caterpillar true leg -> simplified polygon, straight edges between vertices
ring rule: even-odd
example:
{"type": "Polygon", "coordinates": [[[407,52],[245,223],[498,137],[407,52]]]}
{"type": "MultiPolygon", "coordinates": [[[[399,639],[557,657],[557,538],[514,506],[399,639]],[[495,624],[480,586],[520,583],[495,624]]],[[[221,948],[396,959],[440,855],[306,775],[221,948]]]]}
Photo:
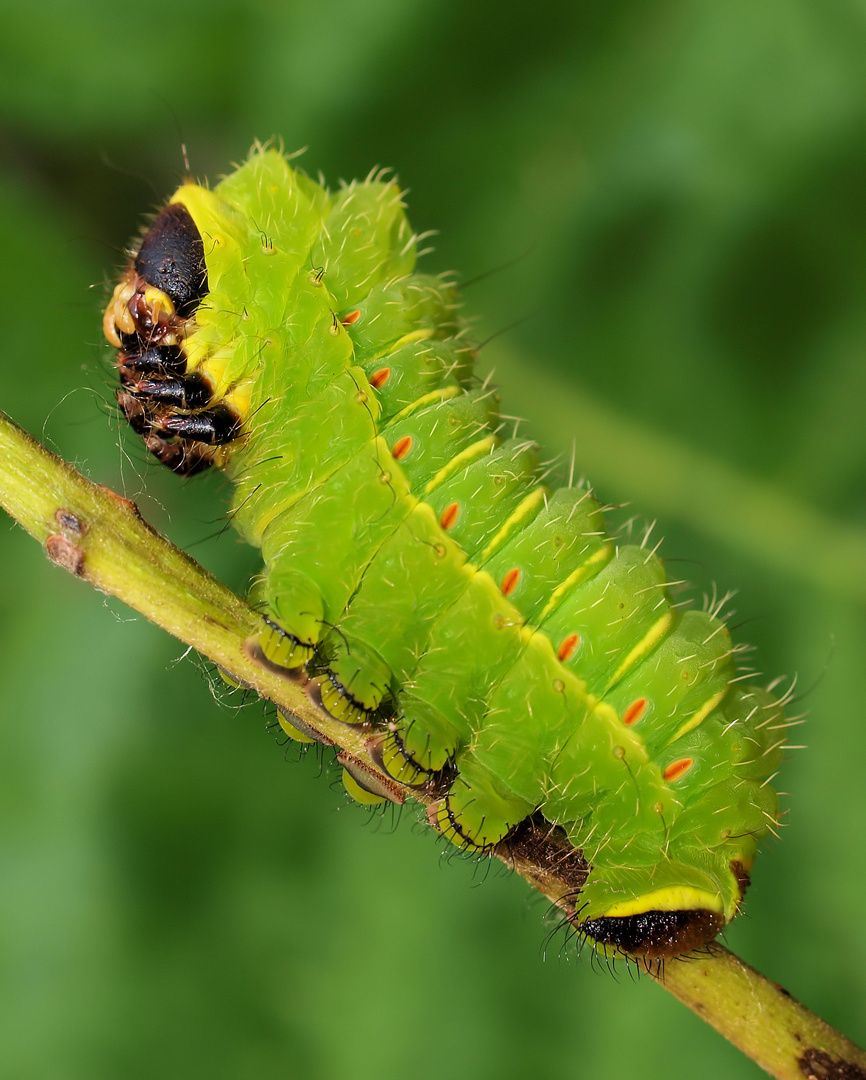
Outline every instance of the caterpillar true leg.
{"type": "Polygon", "coordinates": [[[178,414],[167,416],[158,423],[158,433],[175,436],[208,445],[220,445],[232,442],[240,432],[241,420],[231,408],[223,404],[218,404],[194,414],[184,415],[178,414]]]}

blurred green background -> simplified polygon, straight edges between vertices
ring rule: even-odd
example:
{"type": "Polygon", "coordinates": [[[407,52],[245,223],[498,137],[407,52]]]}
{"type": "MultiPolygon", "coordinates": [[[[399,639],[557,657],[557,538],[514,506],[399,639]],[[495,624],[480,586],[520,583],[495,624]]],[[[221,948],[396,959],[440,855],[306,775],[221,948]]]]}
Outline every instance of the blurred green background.
{"type": "MultiPolygon", "coordinates": [[[[253,138],[278,135],[333,182],[392,164],[407,187],[414,227],[440,230],[426,267],[461,271],[474,324],[484,370],[496,369],[506,405],[553,454],[575,458],[605,497],[660,523],[674,576],[689,576],[700,592],[735,587],[739,638],[756,644],[762,672],[798,674],[809,715],[781,777],[788,827],[760,855],[745,913],[727,933],[728,944],[854,1038],[866,1041],[866,834],[864,664],[866,422],[866,4],[852,0],[638,0],[285,2],[126,5],[89,0],[27,6],[0,4],[0,287],[4,300],[1,407],[92,476],[139,500],[146,516],[239,590],[257,564],[231,533],[217,538],[227,493],[217,475],[183,483],[149,460],[118,424],[99,316],[125,243],[183,174],[183,140],[194,174],[213,177],[244,156],[253,138]]],[[[647,980],[611,976],[576,958],[519,879],[451,858],[404,813],[371,818],[345,801],[333,766],[313,756],[288,765],[257,703],[242,709],[213,700],[203,666],[168,637],[55,568],[18,528],[0,528],[0,1076],[4,1079],[413,1077],[756,1077],[759,1070],[647,980]]]]}

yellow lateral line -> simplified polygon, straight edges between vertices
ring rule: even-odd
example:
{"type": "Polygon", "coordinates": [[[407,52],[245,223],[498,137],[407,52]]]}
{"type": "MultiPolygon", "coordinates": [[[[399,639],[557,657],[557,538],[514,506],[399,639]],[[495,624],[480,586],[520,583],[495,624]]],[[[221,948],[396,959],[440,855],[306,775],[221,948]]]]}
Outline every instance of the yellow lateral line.
{"type": "Polygon", "coordinates": [[[609,559],[613,551],[613,545],[607,544],[597,551],[567,577],[552,593],[550,598],[539,616],[538,620],[540,624],[557,607],[564,594],[568,591],[588,573],[590,569],[598,563],[609,559]]]}
{"type": "Polygon", "coordinates": [[[398,412],[388,423],[385,427],[389,427],[427,405],[447,400],[464,392],[460,386],[448,386],[430,392],[417,399],[398,412]]]}
{"type": "Polygon", "coordinates": [[[684,735],[695,728],[721,703],[727,692],[727,687],[713,696],[687,720],[683,723],[673,736],[668,741],[666,745],[670,745],[684,735]]]}
{"type": "Polygon", "coordinates": [[[426,340],[433,336],[436,331],[431,328],[427,328],[414,331],[406,334],[381,350],[380,353],[374,355],[371,359],[375,361],[386,357],[405,345],[426,340]]]}
{"type": "Polygon", "coordinates": [[[424,490],[425,495],[430,493],[445,480],[461,468],[473,461],[487,454],[499,441],[496,436],[491,435],[472,444],[454,457],[427,483],[424,490]]]}
{"type": "Polygon", "coordinates": [[[479,558],[480,564],[486,562],[520,522],[524,518],[536,508],[538,504],[544,502],[549,489],[541,485],[525,497],[484,549],[479,558]]]}
{"type": "Polygon", "coordinates": [[[669,609],[650,629],[641,641],[631,650],[620,664],[608,683],[608,690],[640,659],[649,651],[668,630],[673,620],[673,612],[669,609]]]}

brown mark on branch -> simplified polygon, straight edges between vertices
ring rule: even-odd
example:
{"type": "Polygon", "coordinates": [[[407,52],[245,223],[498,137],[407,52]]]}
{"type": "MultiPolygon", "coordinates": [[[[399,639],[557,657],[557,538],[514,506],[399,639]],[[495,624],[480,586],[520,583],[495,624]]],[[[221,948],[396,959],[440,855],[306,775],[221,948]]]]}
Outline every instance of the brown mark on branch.
{"type": "Polygon", "coordinates": [[[823,1051],[810,1047],[798,1060],[798,1065],[803,1075],[806,1080],[866,1080],[866,1071],[859,1065],[854,1062],[839,1058],[835,1058],[823,1051]]]}
{"type": "Polygon", "coordinates": [[[83,549],[60,534],[51,534],[46,540],[45,545],[46,551],[51,561],[67,570],[78,577],[85,578],[85,553],[83,549]]]}

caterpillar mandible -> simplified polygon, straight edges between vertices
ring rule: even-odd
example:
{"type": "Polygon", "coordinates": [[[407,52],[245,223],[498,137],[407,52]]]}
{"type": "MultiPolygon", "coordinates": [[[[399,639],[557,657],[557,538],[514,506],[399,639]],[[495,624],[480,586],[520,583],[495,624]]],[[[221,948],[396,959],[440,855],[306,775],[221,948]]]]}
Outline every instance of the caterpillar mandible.
{"type": "MultiPolygon", "coordinates": [[[[601,504],[585,484],[550,490],[541,478],[537,446],[505,433],[493,391],[476,380],[451,284],[416,270],[417,247],[397,185],[380,173],[332,193],[294,169],[274,148],[256,147],[247,162],[212,189],[185,182],[153,220],[108,306],[103,325],[117,353],[119,407],[155,457],[182,475],[213,465],[225,468],[234,483],[231,520],[246,540],[262,549],[264,571],[254,590],[264,612],[256,648],[260,662],[293,676],[305,669],[333,718],[369,730],[383,774],[438,795],[430,821],[457,846],[484,852],[535,813],[561,828],[591,868],[582,893],[578,929],[599,946],[646,958],[675,956],[711,941],[739,909],[759,841],[778,819],[777,797],[770,783],[783,753],[784,701],[738,676],[731,638],[717,611],[682,610],[672,602],[662,561],[649,545],[621,543],[607,533],[601,504]]],[[[345,785],[362,802],[382,797],[374,780],[349,773],[345,785]]],[[[286,731],[302,740],[312,737],[285,720],[286,731]]]]}

